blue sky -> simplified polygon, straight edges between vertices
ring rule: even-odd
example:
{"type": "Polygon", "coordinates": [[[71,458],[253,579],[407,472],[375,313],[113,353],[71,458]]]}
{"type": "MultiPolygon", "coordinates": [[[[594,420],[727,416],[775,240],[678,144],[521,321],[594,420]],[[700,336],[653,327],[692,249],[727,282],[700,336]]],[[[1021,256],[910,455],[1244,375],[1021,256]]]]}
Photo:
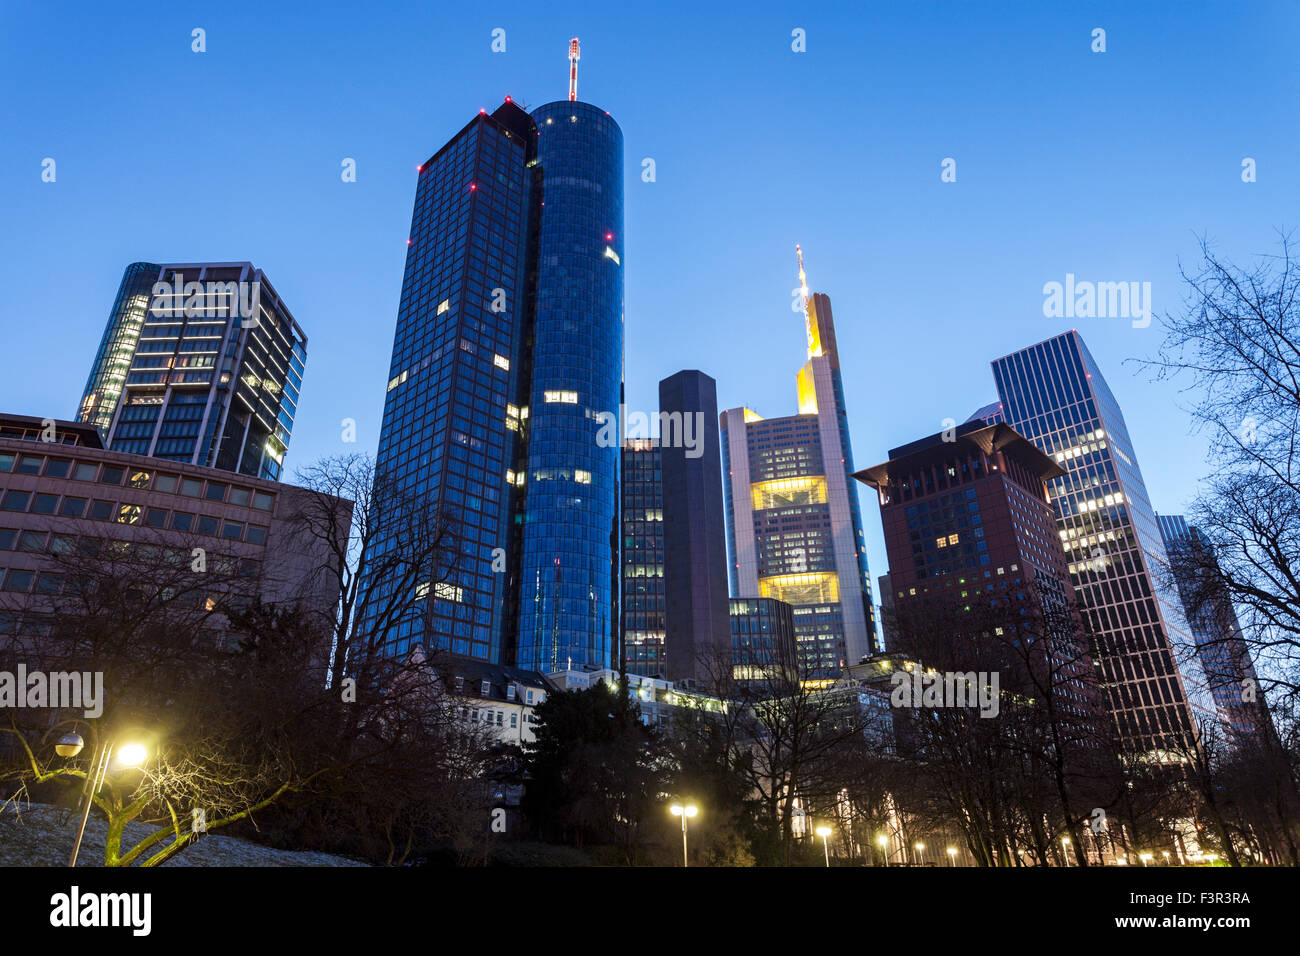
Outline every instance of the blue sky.
{"type": "MultiPolygon", "coordinates": [[[[804,359],[802,320],[790,310],[795,242],[803,243],[810,284],[833,299],[856,461],[859,468],[995,398],[988,360],[1075,326],[1080,330],[1124,408],[1155,508],[1175,513],[1190,500],[1203,467],[1204,442],[1190,432],[1175,386],[1154,383],[1124,360],[1156,351],[1161,323],[1137,330],[1126,319],[1045,319],[1042,286],[1072,273],[1084,280],[1151,282],[1157,312],[1179,307],[1178,261],[1194,262],[1199,234],[1240,262],[1272,249],[1276,228],[1297,226],[1296,44],[1300,5],[1280,3],[1056,4],[499,4],[422,10],[407,4],[74,4],[0,8],[0,279],[4,353],[0,408],[17,413],[72,417],[124,266],[131,261],[250,260],[264,269],[309,335],[309,359],[288,466],[377,443],[417,167],[474,114],[509,95],[532,106],[566,96],[568,37],[581,36],[580,97],[611,111],[626,141],[626,363],[629,407],[654,410],[659,379],[681,368],[702,368],[718,379],[720,408],[745,404],[770,417],[795,411],[794,375],[804,359]],[[341,419],[358,421],[358,445],[341,444],[341,419]],[[1241,182],[1242,158],[1256,159],[1258,182],[1241,182]],[[190,52],[193,28],[206,29],[207,53],[190,52]],[[340,181],[343,158],[357,160],[357,183],[340,181]],[[943,158],[957,160],[957,182],[940,182],[943,158]],[[506,29],[506,53],[491,52],[491,30],[506,29]],[[657,181],[641,182],[641,160],[655,159],[657,181]],[[43,158],[56,159],[56,182],[41,182],[43,158]],[[1106,53],[1090,51],[1095,27],[1106,29],[1106,53]],[[806,30],[806,53],[791,51],[793,29],[806,30]]],[[[862,495],[873,577],[887,569],[875,501],[862,495]]]]}

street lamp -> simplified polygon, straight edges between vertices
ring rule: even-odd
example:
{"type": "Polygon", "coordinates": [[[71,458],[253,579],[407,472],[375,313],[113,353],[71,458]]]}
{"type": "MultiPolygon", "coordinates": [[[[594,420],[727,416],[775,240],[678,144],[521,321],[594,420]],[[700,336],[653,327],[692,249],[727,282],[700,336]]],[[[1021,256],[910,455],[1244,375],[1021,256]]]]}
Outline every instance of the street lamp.
{"type": "Polygon", "coordinates": [[[822,837],[823,840],[826,865],[829,868],[828,838],[832,831],[829,826],[823,825],[816,828],[816,834],[822,837]]]}
{"type": "Polygon", "coordinates": [[[922,865],[924,865],[925,860],[924,853],[925,846],[923,842],[917,842],[914,847],[917,851],[922,865]]]}
{"type": "Polygon", "coordinates": [[[689,803],[685,805],[673,804],[670,809],[673,815],[681,818],[683,845],[683,867],[689,867],[687,847],[688,819],[697,815],[699,809],[694,805],[689,803]]]}
{"type": "Polygon", "coordinates": [[[955,858],[957,853],[956,849],[952,847],[948,847],[947,852],[950,858],[950,866],[955,866],[955,858]]]}
{"type": "MultiPolygon", "coordinates": [[[[75,867],[93,799],[102,787],[114,749],[113,741],[110,737],[101,743],[97,741],[83,789],[81,814],[77,832],[71,852],[68,866],[75,867]]],[[[147,751],[144,745],[137,742],[122,744],[116,751],[119,765],[129,767],[141,766],[147,758],[147,751]]],[[[56,753],[63,757],[76,757],[84,748],[84,739],[77,733],[68,733],[59,738],[55,746],[56,753]]]]}
{"type": "Polygon", "coordinates": [[[878,838],[877,842],[881,848],[882,854],[882,858],[884,861],[884,866],[888,867],[888,854],[887,849],[888,837],[882,833],[878,838]]]}
{"type": "Polygon", "coordinates": [[[1071,842],[1069,837],[1062,837],[1061,843],[1062,842],[1064,866],[1068,868],[1069,866],[1069,851],[1068,847],[1071,842]]]}

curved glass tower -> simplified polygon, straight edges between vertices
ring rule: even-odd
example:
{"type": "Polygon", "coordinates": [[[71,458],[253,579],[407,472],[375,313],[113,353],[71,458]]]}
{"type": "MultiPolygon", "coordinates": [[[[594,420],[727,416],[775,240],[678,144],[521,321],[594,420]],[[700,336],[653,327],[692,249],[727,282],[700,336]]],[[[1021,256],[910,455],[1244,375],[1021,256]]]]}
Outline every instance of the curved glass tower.
{"type": "Polygon", "coordinates": [[[609,666],[617,622],[617,502],[620,453],[618,432],[602,425],[620,412],[623,365],[623,142],[621,130],[606,112],[579,101],[556,101],[531,112],[537,132],[536,158],[542,186],[537,255],[536,301],[524,517],[516,658],[519,667],[548,671],[571,664],[609,666]]]}

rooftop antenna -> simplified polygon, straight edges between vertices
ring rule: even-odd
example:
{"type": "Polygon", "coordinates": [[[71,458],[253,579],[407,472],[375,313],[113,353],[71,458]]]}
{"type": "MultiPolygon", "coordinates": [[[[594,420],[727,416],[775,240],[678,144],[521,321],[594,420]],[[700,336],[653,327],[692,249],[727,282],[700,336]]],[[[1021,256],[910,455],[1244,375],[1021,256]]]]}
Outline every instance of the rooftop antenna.
{"type": "Polygon", "coordinates": [[[577,101],[577,66],[580,56],[579,38],[575,37],[570,40],[568,59],[570,64],[569,89],[569,101],[577,101]]]}

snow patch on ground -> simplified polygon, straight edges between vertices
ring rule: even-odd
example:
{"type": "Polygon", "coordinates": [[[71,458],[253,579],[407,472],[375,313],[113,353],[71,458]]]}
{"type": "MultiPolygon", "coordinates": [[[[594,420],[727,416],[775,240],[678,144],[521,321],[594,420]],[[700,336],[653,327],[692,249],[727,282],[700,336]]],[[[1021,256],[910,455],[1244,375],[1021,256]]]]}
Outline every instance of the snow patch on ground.
{"type": "MultiPolygon", "coordinates": [[[[66,866],[75,836],[79,817],[73,811],[41,804],[24,804],[18,813],[11,803],[0,810],[0,866],[66,866]]],[[[364,866],[368,864],[329,854],[309,851],[289,851],[270,848],[235,837],[213,834],[204,837],[162,865],[169,866],[282,867],[287,866],[364,866]]],[[[77,866],[102,866],[107,825],[93,813],[88,820],[77,866]]],[[[122,842],[123,852],[154,832],[154,827],[132,822],[125,829],[122,842]]]]}

